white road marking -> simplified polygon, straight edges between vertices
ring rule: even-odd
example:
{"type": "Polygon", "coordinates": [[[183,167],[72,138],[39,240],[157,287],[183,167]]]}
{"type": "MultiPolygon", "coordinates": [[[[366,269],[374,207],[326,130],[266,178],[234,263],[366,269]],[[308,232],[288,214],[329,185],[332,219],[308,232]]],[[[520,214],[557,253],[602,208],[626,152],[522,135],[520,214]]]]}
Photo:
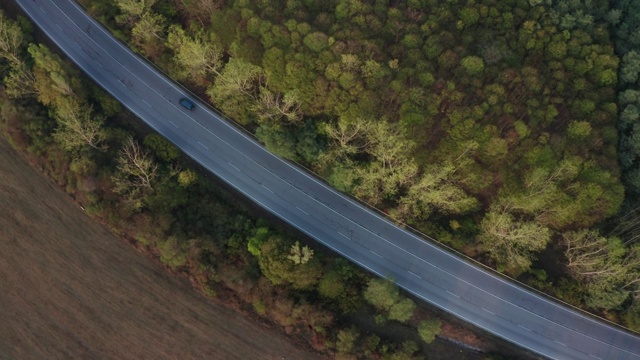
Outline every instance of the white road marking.
{"type": "Polygon", "coordinates": [[[143,99],[142,102],[148,106],[148,107],[152,107],[151,106],[148,102],[143,99]]]}
{"type": "Polygon", "coordinates": [[[381,258],[385,258],[384,257],[377,253],[372,250],[369,250],[371,253],[381,258]]]}
{"type": "Polygon", "coordinates": [[[273,191],[264,185],[263,184],[259,184],[262,185],[260,186],[266,189],[268,191],[272,193],[274,193],[273,191]]]}
{"type": "Polygon", "coordinates": [[[235,169],[240,172],[241,170],[237,167],[229,162],[228,164],[235,169]]]}
{"type": "Polygon", "coordinates": [[[61,25],[57,24],[56,25],[58,28],[59,29],[62,31],[64,30],[59,26],[61,25]]]}
{"type": "Polygon", "coordinates": [[[530,331],[532,330],[520,324],[517,325],[523,329],[528,330],[526,331],[530,331]]]}
{"type": "Polygon", "coordinates": [[[446,291],[446,292],[453,296],[457,298],[460,298],[460,296],[454,293],[447,290],[446,291]]]}
{"type": "Polygon", "coordinates": [[[346,235],[340,232],[338,232],[338,234],[345,238],[350,240],[350,238],[346,235]]]}
{"type": "Polygon", "coordinates": [[[209,150],[209,148],[203,144],[199,141],[198,140],[198,144],[205,148],[205,149],[209,150]]]}
{"type": "Polygon", "coordinates": [[[567,345],[563,343],[556,340],[554,340],[554,342],[563,346],[567,346],[567,345]]]}
{"type": "Polygon", "coordinates": [[[490,314],[495,316],[496,314],[482,307],[481,308],[482,310],[490,314]]]}
{"type": "Polygon", "coordinates": [[[591,354],[589,354],[590,357],[600,360],[601,360],[603,359],[595,355],[591,354]]]}
{"type": "Polygon", "coordinates": [[[300,208],[296,206],[296,210],[297,209],[301,212],[307,215],[308,215],[310,214],[300,208]]]}
{"type": "Polygon", "coordinates": [[[422,279],[422,277],[415,273],[412,273],[414,272],[408,270],[407,272],[412,275],[420,279],[422,279]]]}
{"type": "Polygon", "coordinates": [[[178,125],[176,125],[173,121],[169,120],[169,122],[177,128],[179,128],[178,125]]]}

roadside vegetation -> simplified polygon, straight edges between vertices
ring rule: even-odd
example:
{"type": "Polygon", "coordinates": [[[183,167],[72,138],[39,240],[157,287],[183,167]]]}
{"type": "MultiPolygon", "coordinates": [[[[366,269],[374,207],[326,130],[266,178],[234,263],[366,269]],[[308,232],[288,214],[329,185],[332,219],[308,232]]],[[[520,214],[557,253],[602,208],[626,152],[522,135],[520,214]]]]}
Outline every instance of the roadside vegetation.
{"type": "MultiPolygon", "coordinates": [[[[636,34],[640,19],[640,5],[632,1],[578,0],[552,4],[551,0],[412,1],[328,1],[84,0],[80,2],[132,47],[256,135],[271,151],[309,167],[339,189],[387,212],[391,217],[546,293],[640,331],[640,244],[637,240],[640,144],[635,134],[640,113],[640,39],[636,34]]],[[[209,295],[228,291],[292,333],[305,334],[315,348],[353,356],[409,357],[420,353],[441,329],[440,319],[427,319],[390,282],[373,278],[341,259],[257,219],[185,161],[178,150],[159,136],[137,131],[114,119],[121,106],[48,49],[33,42],[29,23],[9,20],[0,20],[0,52],[5,86],[2,107],[3,130],[18,148],[26,150],[93,214],[105,220],[118,232],[153,250],[168,267],[187,273],[209,295]],[[394,345],[383,341],[374,331],[364,331],[349,324],[365,308],[377,325],[398,324],[413,331],[415,340],[394,345]]]]}
{"type": "Polygon", "coordinates": [[[0,92],[0,133],[86,209],[87,213],[109,226],[113,232],[130,240],[138,248],[154,255],[172,271],[184,274],[206,295],[276,324],[287,334],[302,340],[317,351],[343,358],[365,357],[391,359],[423,358],[427,352],[436,352],[441,360],[449,358],[449,353],[469,359],[482,358],[476,351],[463,350],[452,343],[434,341],[438,335],[458,343],[465,339],[478,349],[489,352],[496,347],[472,332],[443,320],[436,314],[403,295],[391,281],[378,279],[282,226],[248,203],[241,201],[222,184],[208,179],[209,175],[191,162],[172,144],[143,126],[114,100],[78,70],[46,46],[34,40],[32,25],[24,18],[11,19],[0,11],[0,52],[3,86],[0,92]]]}
{"type": "Polygon", "coordinates": [[[145,56],[210,100],[213,105],[253,132],[272,151],[309,167],[337,188],[387,212],[394,220],[411,226],[503,272],[563,300],[617,321],[625,313],[630,327],[637,323],[640,250],[635,234],[638,183],[638,145],[633,136],[639,114],[636,93],[640,68],[640,56],[637,52],[637,5],[630,1],[585,0],[556,3],[548,0],[468,1],[338,1],[146,1],[84,1],[85,5],[145,56]]]}

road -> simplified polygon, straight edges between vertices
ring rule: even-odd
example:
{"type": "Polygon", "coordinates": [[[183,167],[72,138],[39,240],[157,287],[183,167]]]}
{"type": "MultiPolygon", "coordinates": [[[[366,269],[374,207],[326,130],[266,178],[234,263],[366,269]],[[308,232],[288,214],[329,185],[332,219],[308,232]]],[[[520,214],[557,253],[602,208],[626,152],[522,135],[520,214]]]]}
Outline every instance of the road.
{"type": "Polygon", "coordinates": [[[187,92],[136,56],[89,16],[73,0],[16,0],[32,20],[86,73],[130,110],[200,164],[248,198],[314,239],[376,275],[392,277],[398,285],[429,303],[504,339],[543,356],[556,359],[640,359],[640,338],[593,317],[550,300],[446,251],[398,227],[383,217],[336,191],[297,167],[271,154],[254,140],[240,131],[195,99],[196,108],[190,112],[177,103],[187,92]]]}

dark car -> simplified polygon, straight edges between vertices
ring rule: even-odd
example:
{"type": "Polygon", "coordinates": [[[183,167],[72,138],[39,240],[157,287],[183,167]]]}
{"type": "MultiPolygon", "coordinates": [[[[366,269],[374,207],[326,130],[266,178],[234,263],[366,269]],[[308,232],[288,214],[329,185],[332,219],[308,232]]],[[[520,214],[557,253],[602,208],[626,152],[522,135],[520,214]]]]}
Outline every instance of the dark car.
{"type": "Polygon", "coordinates": [[[195,104],[190,100],[186,98],[182,98],[179,102],[183,107],[189,110],[193,110],[195,108],[195,104]]]}

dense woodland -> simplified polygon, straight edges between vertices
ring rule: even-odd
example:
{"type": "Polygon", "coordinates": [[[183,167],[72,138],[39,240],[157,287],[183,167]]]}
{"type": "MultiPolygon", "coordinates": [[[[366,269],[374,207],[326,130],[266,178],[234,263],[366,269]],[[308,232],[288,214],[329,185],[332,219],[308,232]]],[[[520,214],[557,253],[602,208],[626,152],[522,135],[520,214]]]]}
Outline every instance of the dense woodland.
{"type": "MultiPolygon", "coordinates": [[[[337,188],[387,212],[394,220],[411,226],[503,272],[563,300],[640,330],[640,244],[636,237],[640,186],[640,3],[634,1],[570,0],[407,0],[260,1],[236,0],[83,0],[83,5],[132,47],[256,135],[270,150],[310,168],[337,188]]],[[[347,353],[408,356],[419,349],[413,342],[392,348],[347,326],[336,332],[328,330],[367,303],[379,324],[404,321],[428,342],[438,330],[438,320],[416,321],[414,302],[402,296],[390,282],[373,280],[343,260],[326,255],[305,240],[281,233],[229,205],[230,199],[183,161],[178,150],[157,135],[134,135],[112,119],[121,112],[119,105],[44,46],[33,43],[27,21],[12,22],[3,17],[0,22],[0,51],[5,88],[2,119],[12,119],[11,111],[36,108],[34,98],[48,110],[25,112],[31,115],[18,124],[5,120],[5,132],[35,156],[48,156],[53,171],[72,194],[81,194],[89,209],[141,243],[157,250],[166,265],[192,274],[207,291],[231,288],[261,313],[292,329],[304,323],[316,346],[347,353]]]]}

